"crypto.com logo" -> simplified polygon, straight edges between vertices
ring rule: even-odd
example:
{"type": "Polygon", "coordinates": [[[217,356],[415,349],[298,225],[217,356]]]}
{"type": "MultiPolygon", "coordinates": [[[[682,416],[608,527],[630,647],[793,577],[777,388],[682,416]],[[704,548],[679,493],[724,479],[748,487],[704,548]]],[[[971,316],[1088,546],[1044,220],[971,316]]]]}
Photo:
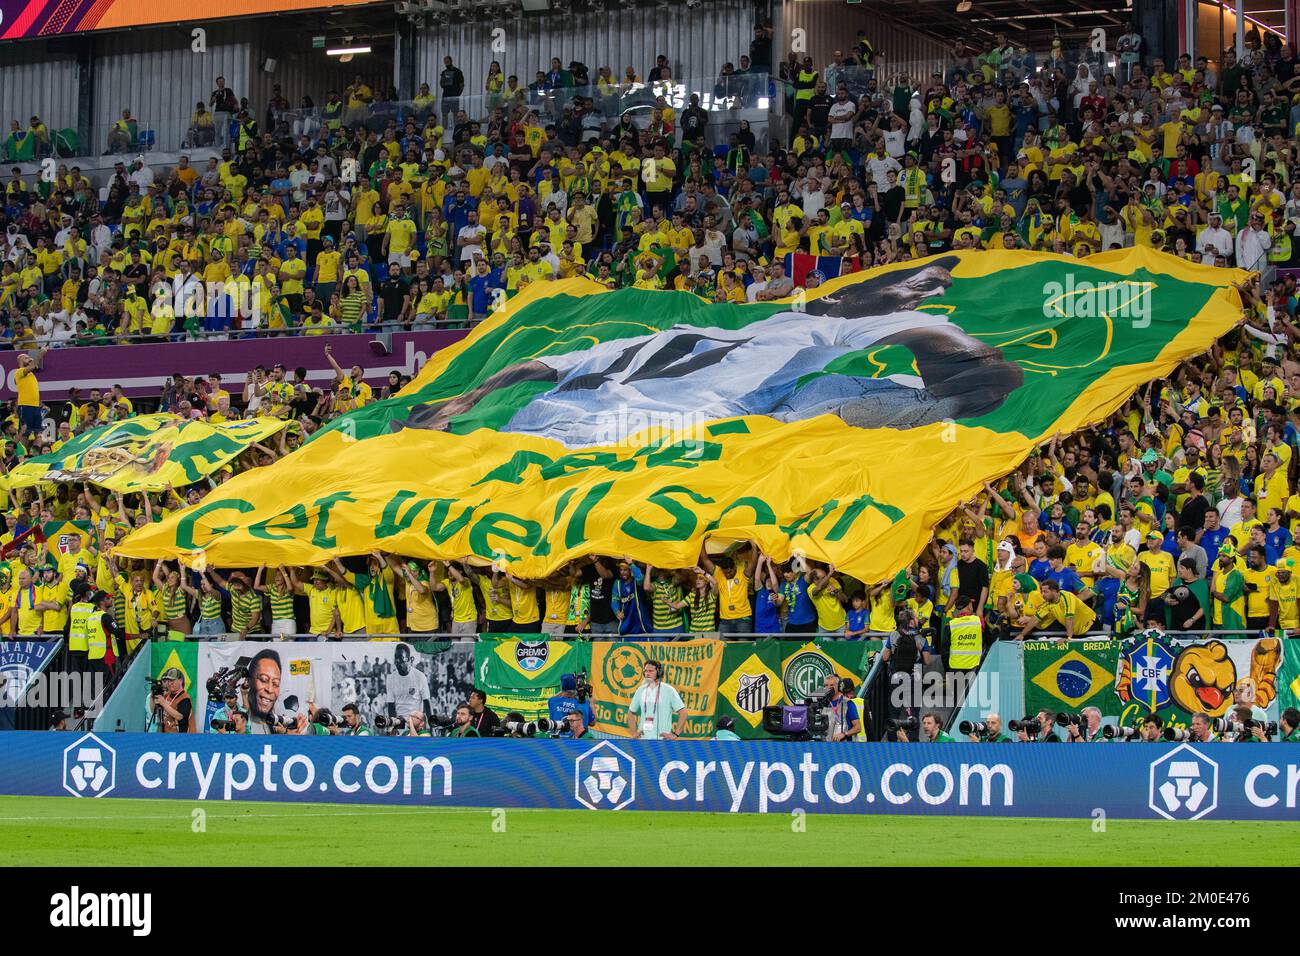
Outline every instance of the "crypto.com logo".
{"type": "Polygon", "coordinates": [[[1195,820],[1207,815],[1217,807],[1219,775],[1219,764],[1188,744],[1183,744],[1152,762],[1150,773],[1149,805],[1152,810],[1169,820],[1195,820]]]}
{"type": "Polygon", "coordinates": [[[87,733],[63,751],[63,788],[74,796],[83,797],[103,797],[115,788],[116,757],[115,750],[92,733],[87,733]]]}
{"type": "Polygon", "coordinates": [[[635,800],[635,759],[608,741],[603,741],[578,757],[575,762],[575,799],[589,809],[620,810],[635,800]]]}

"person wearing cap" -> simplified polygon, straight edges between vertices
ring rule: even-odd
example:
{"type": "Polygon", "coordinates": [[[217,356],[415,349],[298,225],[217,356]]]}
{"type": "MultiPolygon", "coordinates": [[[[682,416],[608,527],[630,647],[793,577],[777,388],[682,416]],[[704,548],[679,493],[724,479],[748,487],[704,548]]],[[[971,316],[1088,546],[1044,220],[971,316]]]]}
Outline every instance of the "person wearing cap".
{"type": "Polygon", "coordinates": [[[1146,534],[1145,543],[1147,549],[1138,554],[1138,560],[1148,567],[1150,575],[1150,595],[1152,599],[1160,598],[1174,582],[1177,572],[1173,556],[1164,549],[1164,536],[1157,530],[1153,529],[1146,534]]]}
{"type": "Polygon", "coordinates": [[[46,563],[40,567],[41,577],[36,590],[37,608],[43,612],[42,633],[48,637],[62,636],[68,623],[69,612],[70,579],[64,580],[53,557],[49,556],[46,563]]]}
{"type": "Polygon", "coordinates": [[[319,639],[324,639],[327,635],[341,635],[341,621],[334,596],[335,589],[328,571],[323,567],[314,567],[310,569],[308,580],[304,582],[299,578],[296,570],[290,566],[288,570],[291,585],[295,594],[306,596],[309,608],[309,632],[319,639]]]}
{"type": "Polygon", "coordinates": [[[163,671],[159,679],[162,686],[162,692],[151,695],[151,705],[159,732],[166,733],[193,733],[195,729],[192,699],[186,694],[184,673],[174,666],[163,671]]]}
{"type": "Polygon", "coordinates": [[[1273,564],[1274,574],[1268,590],[1269,629],[1278,633],[1282,637],[1288,637],[1300,627],[1300,609],[1297,605],[1297,601],[1300,596],[1300,585],[1293,573],[1297,563],[1292,558],[1282,558],[1273,564]]]}
{"type": "Polygon", "coordinates": [[[1213,602],[1211,623],[1215,630],[1230,631],[1242,631],[1246,629],[1246,595],[1245,580],[1235,548],[1230,541],[1225,541],[1219,549],[1216,561],[1209,571],[1209,592],[1213,602]]]}

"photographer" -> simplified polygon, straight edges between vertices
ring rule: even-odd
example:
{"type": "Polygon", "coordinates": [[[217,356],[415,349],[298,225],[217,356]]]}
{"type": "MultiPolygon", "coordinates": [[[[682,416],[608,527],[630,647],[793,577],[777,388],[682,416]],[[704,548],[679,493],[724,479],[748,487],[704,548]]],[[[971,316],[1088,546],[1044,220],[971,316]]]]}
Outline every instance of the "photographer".
{"type": "MultiPolygon", "coordinates": [[[[399,736],[422,737],[430,737],[434,735],[421,711],[406,715],[406,728],[399,736]]],[[[471,733],[462,736],[477,736],[477,734],[471,733]]],[[[458,736],[454,732],[451,736],[458,736]]]]}
{"type": "Polygon", "coordinates": [[[942,730],[941,722],[937,714],[933,712],[926,712],[921,718],[921,742],[936,743],[942,742],[946,743],[955,742],[954,738],[942,730]]]}
{"type": "Polygon", "coordinates": [[[978,726],[972,727],[972,731],[968,736],[972,742],[1004,743],[1014,741],[1011,737],[1003,732],[1002,725],[1002,719],[998,713],[990,713],[985,716],[983,733],[978,733],[978,726]]]}
{"type": "Polygon", "coordinates": [[[1268,728],[1265,720],[1255,718],[1251,705],[1238,705],[1234,710],[1234,742],[1269,742],[1268,728]]]}
{"type": "Polygon", "coordinates": [[[838,675],[828,674],[824,681],[824,686],[831,692],[826,704],[826,712],[829,719],[825,740],[829,742],[852,742],[861,730],[861,723],[858,709],[853,700],[844,695],[842,679],[838,675]]]}
{"type": "Polygon", "coordinates": [[[1054,729],[1056,722],[1057,714],[1052,710],[1044,708],[1034,717],[1021,722],[1019,726],[1014,727],[1017,735],[1017,741],[1023,743],[1033,742],[1044,743],[1056,743],[1061,741],[1054,729]],[[1026,727],[1026,724],[1032,724],[1037,726],[1026,727]]]}
{"type": "Polygon", "coordinates": [[[214,717],[211,722],[211,726],[216,734],[230,734],[241,735],[249,733],[247,715],[242,711],[236,709],[231,711],[224,718],[214,717]]]}
{"type": "Polygon", "coordinates": [[[578,712],[582,715],[584,726],[590,726],[594,721],[594,714],[587,698],[591,689],[584,679],[585,675],[566,673],[561,676],[560,692],[547,700],[549,719],[557,723],[564,723],[569,713],[578,712]],[[579,693],[580,686],[583,691],[579,693]]]}
{"type": "Polygon", "coordinates": [[[575,739],[592,739],[592,734],[585,720],[583,712],[574,709],[566,714],[563,722],[566,726],[566,731],[557,736],[575,739]]]}
{"type": "Polygon", "coordinates": [[[460,704],[456,709],[454,715],[454,724],[450,736],[454,738],[475,737],[481,736],[473,723],[470,704],[460,704]]]}
{"type": "Polygon", "coordinates": [[[372,730],[362,722],[357,704],[349,703],[342,708],[343,725],[339,731],[339,735],[350,736],[372,736],[372,730]]]}
{"type": "Polygon", "coordinates": [[[1191,742],[1209,743],[1218,741],[1219,737],[1212,732],[1211,718],[1206,713],[1198,713],[1193,716],[1189,738],[1191,742]]]}
{"type": "Polygon", "coordinates": [[[1280,742],[1300,742],[1300,709],[1292,707],[1283,711],[1280,717],[1280,742]]]}
{"type": "Polygon", "coordinates": [[[1067,742],[1095,742],[1104,741],[1101,723],[1101,714],[1099,709],[1095,707],[1087,707],[1077,715],[1079,720],[1074,719],[1075,715],[1065,715],[1070,720],[1067,724],[1067,742]]]}
{"type": "Polygon", "coordinates": [[[184,689],[184,676],[178,668],[172,667],[162,673],[159,680],[161,693],[156,689],[151,698],[151,708],[158,718],[159,732],[166,733],[191,733],[195,732],[192,700],[184,689]]]}
{"type": "Polygon", "coordinates": [[[1163,742],[1163,723],[1160,717],[1155,714],[1150,714],[1143,719],[1141,727],[1141,738],[1142,742],[1163,742]]]}

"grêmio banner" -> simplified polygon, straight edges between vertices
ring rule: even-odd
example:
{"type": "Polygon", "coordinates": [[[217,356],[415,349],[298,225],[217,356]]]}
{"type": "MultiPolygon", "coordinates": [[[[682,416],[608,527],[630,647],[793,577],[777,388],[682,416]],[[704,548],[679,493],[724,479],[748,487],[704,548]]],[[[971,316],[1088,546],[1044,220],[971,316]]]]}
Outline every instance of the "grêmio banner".
{"type": "Polygon", "coordinates": [[[110,734],[10,733],[0,738],[0,792],[17,795],[346,803],[462,807],[787,813],[898,814],[1076,818],[1297,820],[1300,750],[1282,745],[1093,745],[1071,748],[1068,761],[1055,747],[897,744],[813,744],[778,741],[490,740],[428,738],[110,734]]]}

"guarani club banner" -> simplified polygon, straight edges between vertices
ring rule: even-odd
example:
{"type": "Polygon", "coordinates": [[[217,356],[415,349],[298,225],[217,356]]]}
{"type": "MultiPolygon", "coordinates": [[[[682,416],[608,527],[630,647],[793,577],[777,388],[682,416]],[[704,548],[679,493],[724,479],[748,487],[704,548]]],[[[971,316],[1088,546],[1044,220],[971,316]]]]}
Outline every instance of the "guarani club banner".
{"type": "Polygon", "coordinates": [[[565,674],[577,674],[585,670],[590,681],[593,644],[586,642],[552,641],[542,637],[502,638],[496,635],[481,635],[474,646],[476,685],[488,692],[488,705],[503,718],[510,712],[517,711],[527,720],[548,716],[548,699],[560,691],[561,677],[565,674]]]}
{"type": "Polygon", "coordinates": [[[286,427],[283,420],[267,417],[212,424],[168,414],[149,414],[105,425],[69,439],[55,452],[27,460],[10,471],[5,479],[7,488],[19,488],[46,482],[88,482],[120,492],[159,491],[170,485],[177,488],[193,483],[222,467],[256,443],[264,441],[286,427]]]}
{"type": "Polygon", "coordinates": [[[196,712],[202,715],[201,731],[209,731],[212,716],[224,702],[208,698],[207,682],[223,668],[249,669],[251,711],[292,719],[313,705],[338,715],[345,704],[356,704],[363,723],[374,730],[376,716],[399,717],[426,710],[436,716],[451,719],[455,706],[466,701],[474,683],[474,647],[467,642],[437,642],[353,641],[332,643],[304,642],[204,642],[197,644],[196,682],[191,690],[196,712]]]}
{"type": "Polygon", "coordinates": [[[1149,636],[1125,641],[1100,641],[1071,643],[1026,642],[1024,646],[1024,678],[1026,711],[1032,713],[1043,707],[1071,713],[1092,705],[1121,725],[1136,726],[1147,714],[1156,713],[1166,726],[1188,727],[1194,713],[1203,712],[1215,718],[1228,716],[1234,706],[1246,703],[1275,715],[1279,694],[1287,692],[1287,674],[1300,654],[1286,651],[1286,642],[1269,636],[1253,640],[1207,639],[1181,642],[1167,637],[1149,636]]]}
{"type": "Polygon", "coordinates": [[[633,289],[611,292],[583,278],[531,285],[454,346],[436,354],[405,391],[336,421],[287,459],[230,480],[201,504],[134,533],[118,549],[130,557],[178,557],[202,548],[217,566],[311,562],[380,549],[421,557],[496,559],[524,577],[543,577],[575,558],[594,553],[625,555],[669,568],[693,565],[703,536],[754,540],[778,561],[798,550],[867,582],[886,579],[920,553],[936,523],[984,482],[1010,472],[1044,437],[1079,429],[1115,411],[1136,388],[1203,350],[1240,320],[1239,272],[1204,267],[1148,250],[1127,250],[1078,260],[1038,253],[965,252],[890,266],[830,281],[805,300],[748,304],[706,303],[691,294],[633,289]]]}

